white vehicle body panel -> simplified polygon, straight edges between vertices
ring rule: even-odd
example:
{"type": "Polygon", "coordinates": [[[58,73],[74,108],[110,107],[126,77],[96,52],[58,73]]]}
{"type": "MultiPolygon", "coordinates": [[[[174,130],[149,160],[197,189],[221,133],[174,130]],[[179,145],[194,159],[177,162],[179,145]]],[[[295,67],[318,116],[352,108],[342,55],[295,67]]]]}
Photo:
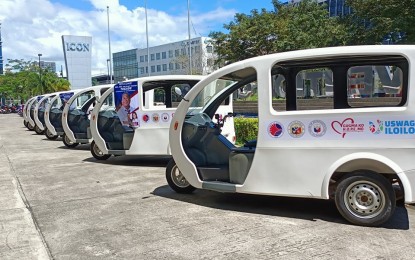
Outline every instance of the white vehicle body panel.
{"type": "MultiPolygon", "coordinates": [[[[45,130],[45,126],[44,125],[41,121],[39,117],[39,113],[40,105],[44,103],[46,107],[44,108],[46,112],[47,107],[48,108],[50,100],[48,100],[58,94],[56,93],[58,92],[53,93],[45,94],[42,98],[36,105],[34,112],[34,119],[35,123],[41,131],[45,130]]],[[[44,113],[44,117],[45,119],[45,115],[44,113]]]]}
{"type": "Polygon", "coordinates": [[[79,91],[80,90],[67,90],[69,91],[64,91],[56,93],[56,95],[52,97],[49,103],[50,103],[49,107],[48,105],[45,111],[45,125],[52,135],[58,135],[58,134],[55,128],[51,122],[50,119],[50,114],[52,107],[53,103],[59,99],[61,99],[60,98],[59,94],[63,93],[72,92],[75,94],[75,93],[79,91]]]}
{"type": "MultiPolygon", "coordinates": [[[[168,134],[171,121],[176,110],[176,107],[168,108],[155,104],[152,90],[145,92],[145,106],[140,106],[137,112],[141,119],[140,126],[133,129],[133,137],[129,149],[108,149],[105,141],[98,129],[98,123],[99,113],[102,109],[107,98],[114,93],[114,86],[103,94],[92,112],[91,121],[91,133],[94,141],[103,154],[126,155],[171,155],[170,151],[168,134]],[[154,123],[153,116],[158,115],[159,119],[154,123]],[[146,122],[142,120],[146,114],[148,121],[146,122]],[[162,117],[164,115],[167,117],[164,121],[162,117]]],[[[187,80],[198,81],[204,78],[204,76],[192,75],[170,75],[166,76],[155,76],[132,79],[125,82],[131,82],[136,81],[139,95],[139,104],[144,104],[143,99],[143,86],[146,82],[169,81],[169,80],[176,81],[187,80]]]]}
{"type": "Polygon", "coordinates": [[[173,157],[185,178],[193,186],[197,188],[203,188],[205,183],[198,175],[197,168],[184,151],[181,137],[184,119],[192,101],[196,96],[209,82],[235,71],[245,68],[253,68],[257,73],[258,95],[258,109],[259,127],[255,154],[244,184],[228,184],[233,187],[235,192],[296,197],[306,197],[328,199],[329,195],[328,189],[330,177],[337,171],[347,172],[349,163],[353,162],[355,168],[360,163],[374,170],[378,169],[383,173],[395,174],[400,178],[405,191],[405,202],[410,203],[415,202],[415,162],[413,158],[415,151],[415,135],[374,135],[364,134],[345,139],[335,133],[336,123],[351,118],[364,124],[371,120],[404,120],[409,121],[415,119],[415,91],[412,90],[415,77],[415,68],[412,64],[415,60],[415,46],[379,46],[365,47],[360,46],[327,48],[289,52],[263,56],[235,63],[218,70],[208,76],[194,87],[185,97],[191,102],[181,102],[176,112],[170,128],[169,138],[173,157]],[[399,55],[405,57],[408,61],[409,66],[407,103],[400,107],[384,107],[277,112],[272,109],[271,86],[271,69],[275,63],[288,60],[300,60],[312,58],[322,59],[339,55],[399,55]],[[294,139],[285,132],[280,138],[274,138],[268,133],[268,129],[273,122],[278,122],[285,127],[295,120],[300,121],[307,127],[312,121],[318,119],[327,124],[327,130],[332,132],[321,138],[306,137],[294,139]]]}
{"type": "Polygon", "coordinates": [[[33,97],[28,104],[27,109],[26,116],[27,114],[27,120],[29,124],[33,127],[37,126],[36,125],[34,119],[34,113],[32,118],[31,112],[32,108],[33,105],[33,111],[34,111],[38,96],[34,97],[33,97]]]}
{"type": "MultiPolygon", "coordinates": [[[[110,85],[102,85],[90,87],[83,89],[80,90],[73,95],[68,101],[63,110],[62,115],[62,126],[65,134],[71,142],[77,143],[78,142],[76,138],[75,137],[74,133],[70,128],[68,122],[68,114],[70,113],[70,109],[73,104],[77,99],[78,97],[84,93],[91,91],[93,91],[95,96],[97,100],[101,97],[101,90],[105,88],[108,88],[112,86],[112,84],[108,84],[110,85]]],[[[76,109],[77,109],[81,108],[77,106],[76,109]]]]}
{"type": "Polygon", "coordinates": [[[23,110],[23,117],[24,121],[28,122],[28,109],[29,105],[34,98],[35,97],[32,97],[28,99],[25,104],[23,110]]]}

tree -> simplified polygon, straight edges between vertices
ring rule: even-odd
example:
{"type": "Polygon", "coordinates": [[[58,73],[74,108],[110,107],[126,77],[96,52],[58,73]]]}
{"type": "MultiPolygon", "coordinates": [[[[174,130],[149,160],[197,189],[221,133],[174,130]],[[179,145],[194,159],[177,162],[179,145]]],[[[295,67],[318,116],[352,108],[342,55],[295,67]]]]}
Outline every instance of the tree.
{"type": "Polygon", "coordinates": [[[398,1],[394,0],[347,0],[347,3],[354,11],[348,23],[353,25],[352,29],[361,33],[362,42],[366,43],[381,42],[387,37],[391,42],[396,43],[400,42],[405,43],[415,43],[415,15],[415,0],[402,0],[398,1]],[[355,23],[350,22],[355,18],[355,23]],[[363,24],[362,21],[366,21],[363,24]]]}
{"type": "Polygon", "coordinates": [[[13,59],[14,60],[9,59],[6,65],[6,71],[5,75],[0,75],[0,92],[2,96],[14,99],[26,99],[31,96],[38,95],[44,93],[50,93],[60,91],[69,90],[70,84],[66,79],[60,78],[53,72],[51,72],[46,69],[40,69],[36,62],[13,59]],[[39,73],[43,73],[41,79],[39,73]]]}
{"type": "Polygon", "coordinates": [[[260,55],[263,55],[275,52],[275,41],[277,37],[278,26],[275,24],[279,22],[275,17],[275,13],[267,11],[263,8],[260,13],[258,10],[252,10],[250,15],[242,14],[236,14],[233,21],[223,27],[229,31],[229,35],[221,32],[211,32],[209,36],[212,38],[212,43],[218,58],[215,65],[224,65],[224,64],[260,55]]]}
{"type": "Polygon", "coordinates": [[[318,4],[317,1],[305,0],[296,5],[282,5],[277,1],[273,2],[277,12],[278,19],[281,20],[281,25],[279,29],[281,33],[276,44],[277,44],[279,51],[286,51],[313,48],[336,46],[345,45],[347,41],[346,34],[347,28],[340,22],[338,17],[330,17],[326,6],[318,4]]]}
{"type": "Polygon", "coordinates": [[[326,6],[319,5],[316,1],[308,0],[302,1],[296,5],[289,5],[283,4],[279,1],[273,0],[275,10],[270,12],[263,9],[259,11],[255,9],[251,11],[250,15],[242,14],[236,14],[233,21],[223,26],[230,33],[216,32],[211,32],[210,35],[218,57],[216,64],[222,66],[227,63],[267,54],[286,51],[310,48],[344,45],[347,41],[347,37],[346,29],[337,17],[329,17],[326,6]]]}

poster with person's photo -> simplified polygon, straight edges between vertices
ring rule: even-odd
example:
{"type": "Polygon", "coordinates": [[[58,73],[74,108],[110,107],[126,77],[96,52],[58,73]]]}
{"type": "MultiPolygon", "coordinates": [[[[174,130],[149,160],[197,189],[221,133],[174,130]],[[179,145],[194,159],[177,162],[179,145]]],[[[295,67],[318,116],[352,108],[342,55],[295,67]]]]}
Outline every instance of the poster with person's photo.
{"type": "Polygon", "coordinates": [[[140,117],[139,113],[139,104],[138,85],[136,81],[130,82],[121,82],[115,85],[114,88],[115,105],[117,114],[123,126],[136,128],[135,127],[140,127],[140,123],[139,119],[140,117]]]}
{"type": "MultiPolygon", "coordinates": [[[[69,100],[74,94],[74,92],[67,92],[63,93],[60,93],[59,95],[61,102],[62,105],[61,106],[62,111],[63,109],[64,108],[66,104],[69,100]]],[[[69,109],[69,110],[73,110],[74,109],[76,105],[74,101],[69,109]]]]}

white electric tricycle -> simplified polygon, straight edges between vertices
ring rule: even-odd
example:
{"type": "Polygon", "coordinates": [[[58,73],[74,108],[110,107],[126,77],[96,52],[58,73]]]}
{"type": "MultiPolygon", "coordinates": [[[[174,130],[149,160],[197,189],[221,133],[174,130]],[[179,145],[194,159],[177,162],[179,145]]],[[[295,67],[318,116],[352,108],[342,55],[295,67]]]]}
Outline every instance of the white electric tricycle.
{"type": "Polygon", "coordinates": [[[40,96],[36,96],[30,99],[26,108],[25,107],[26,111],[27,127],[29,130],[33,130],[37,132],[36,133],[40,132],[40,129],[37,128],[35,121],[35,110],[36,106],[38,103],[43,97],[43,95],[38,95],[40,96]]]}
{"type": "Polygon", "coordinates": [[[65,105],[62,114],[62,127],[64,132],[62,135],[62,139],[65,146],[72,149],[80,144],[89,144],[92,138],[90,131],[90,114],[94,106],[103,93],[113,86],[111,83],[106,85],[102,85],[85,88],[78,91],[71,97],[69,99],[65,105]]]}
{"type": "MultiPolygon", "coordinates": [[[[187,93],[192,87],[204,77],[195,75],[170,75],[166,76],[155,76],[138,78],[119,83],[104,93],[97,103],[92,113],[91,120],[91,132],[93,139],[91,146],[91,152],[94,157],[99,160],[103,160],[107,159],[112,155],[146,155],[163,156],[171,154],[168,139],[168,134],[170,123],[183,94],[187,93]]],[[[235,137],[233,123],[229,120],[227,127],[227,134],[230,139],[235,137]]]]}
{"type": "Polygon", "coordinates": [[[26,126],[29,130],[33,130],[33,129],[29,124],[29,120],[30,106],[31,102],[37,97],[32,97],[28,99],[24,105],[23,110],[23,122],[24,126],[26,126]]]}
{"type": "Polygon", "coordinates": [[[45,132],[46,127],[45,122],[45,111],[48,107],[50,104],[50,100],[57,95],[57,92],[53,93],[44,94],[42,97],[36,104],[34,110],[34,114],[33,118],[35,123],[35,132],[38,134],[44,134],[45,132]]]}
{"type": "Polygon", "coordinates": [[[56,140],[60,136],[64,135],[64,131],[62,125],[62,115],[63,109],[65,105],[68,101],[75,93],[80,90],[70,90],[68,91],[64,91],[58,93],[50,99],[49,104],[46,108],[44,113],[45,129],[45,136],[50,140],[56,140]]]}
{"type": "Polygon", "coordinates": [[[345,219],[357,225],[378,226],[389,220],[394,212],[397,200],[401,199],[406,203],[415,203],[415,92],[411,87],[415,79],[415,46],[386,46],[378,45],[313,49],[267,55],[238,62],[219,69],[194,86],[179,105],[170,127],[169,137],[173,160],[166,169],[166,177],[169,184],[175,191],[185,193],[191,192],[196,188],[223,192],[244,193],[334,200],[338,210],[345,219]],[[232,93],[252,82],[257,85],[258,105],[258,132],[256,141],[240,147],[235,146],[222,136],[220,125],[212,121],[216,108],[232,93]],[[220,81],[232,82],[221,88],[215,88],[220,81]]]}

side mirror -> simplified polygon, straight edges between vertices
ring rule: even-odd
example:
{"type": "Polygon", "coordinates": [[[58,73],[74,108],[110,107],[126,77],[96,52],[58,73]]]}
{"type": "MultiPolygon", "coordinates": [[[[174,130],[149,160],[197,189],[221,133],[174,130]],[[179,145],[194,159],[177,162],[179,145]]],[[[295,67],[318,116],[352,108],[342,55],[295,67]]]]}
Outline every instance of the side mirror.
{"type": "Polygon", "coordinates": [[[179,87],[175,87],[174,89],[176,94],[179,96],[180,96],[181,100],[182,98],[183,100],[188,102],[189,101],[185,99],[181,90],[179,87]]]}
{"type": "Polygon", "coordinates": [[[182,97],[182,92],[180,88],[176,87],[174,89],[176,94],[181,97],[182,97]]]}

